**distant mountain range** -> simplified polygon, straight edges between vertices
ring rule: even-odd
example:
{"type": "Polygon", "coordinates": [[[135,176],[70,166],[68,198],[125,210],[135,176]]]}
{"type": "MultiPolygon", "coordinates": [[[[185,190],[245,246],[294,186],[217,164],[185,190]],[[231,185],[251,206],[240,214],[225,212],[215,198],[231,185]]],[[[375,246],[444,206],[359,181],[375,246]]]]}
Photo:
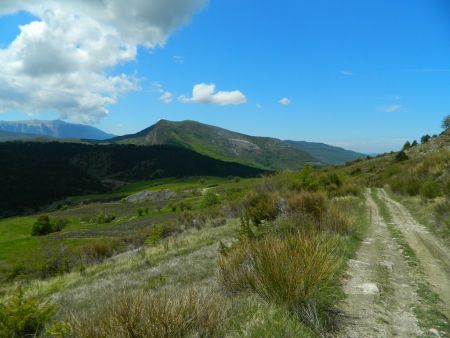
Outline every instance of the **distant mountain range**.
{"type": "Polygon", "coordinates": [[[326,144],[301,141],[285,141],[274,138],[250,136],[194,121],[187,121],[175,122],[162,120],[138,133],[116,137],[94,127],[57,120],[52,121],[31,120],[27,121],[0,121],[0,141],[12,141],[16,140],[29,141],[54,141],[63,140],[67,142],[97,142],[111,144],[156,145],[172,145],[188,149],[213,158],[229,162],[234,162],[262,169],[276,170],[283,169],[297,169],[306,164],[318,166],[340,164],[367,156],[366,155],[326,144]]]}
{"type": "Polygon", "coordinates": [[[250,136],[193,121],[172,122],[165,120],[161,120],[154,125],[135,134],[127,135],[114,138],[107,141],[116,143],[143,145],[170,144],[180,146],[217,159],[231,161],[266,169],[297,169],[307,163],[315,165],[334,164],[344,163],[366,155],[323,144],[298,141],[284,141],[274,138],[250,136]]]}
{"type": "Polygon", "coordinates": [[[303,141],[292,141],[288,140],[286,142],[295,147],[310,154],[322,162],[328,164],[336,165],[355,160],[355,159],[368,157],[367,155],[349,150],[339,147],[329,145],[322,143],[309,142],[303,141]]]}
{"type": "Polygon", "coordinates": [[[108,141],[123,144],[149,145],[168,144],[190,149],[199,153],[218,159],[231,162],[235,162],[264,169],[297,169],[308,163],[321,165],[320,161],[304,151],[297,149],[282,141],[274,138],[250,136],[193,121],[173,122],[161,119],[158,123],[136,134],[117,137],[108,141]]]}
{"type": "Polygon", "coordinates": [[[33,135],[35,136],[42,136],[54,138],[73,139],[81,139],[104,140],[114,137],[115,135],[107,133],[97,128],[91,126],[80,124],[70,123],[59,120],[53,120],[49,121],[41,120],[25,120],[23,121],[0,121],[0,140],[8,140],[31,139],[33,135]],[[8,135],[3,132],[12,133],[8,135]]]}

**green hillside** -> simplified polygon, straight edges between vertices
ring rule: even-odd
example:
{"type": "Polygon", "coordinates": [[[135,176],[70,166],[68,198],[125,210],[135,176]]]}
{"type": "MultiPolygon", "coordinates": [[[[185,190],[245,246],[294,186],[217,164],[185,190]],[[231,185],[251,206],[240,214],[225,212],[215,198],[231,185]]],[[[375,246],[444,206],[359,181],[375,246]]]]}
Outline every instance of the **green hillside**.
{"type": "Polygon", "coordinates": [[[288,140],[286,142],[295,147],[310,154],[324,163],[331,164],[340,164],[360,158],[366,157],[366,155],[364,154],[352,151],[339,147],[328,145],[328,144],[312,142],[300,141],[294,141],[288,140]]]}
{"type": "Polygon", "coordinates": [[[165,120],[161,120],[156,124],[136,134],[114,138],[109,140],[116,143],[127,144],[148,145],[169,144],[187,148],[197,152],[217,159],[234,162],[266,169],[297,169],[308,163],[320,166],[320,161],[306,152],[295,148],[280,140],[272,138],[250,136],[193,121],[172,122],[165,120]]]}

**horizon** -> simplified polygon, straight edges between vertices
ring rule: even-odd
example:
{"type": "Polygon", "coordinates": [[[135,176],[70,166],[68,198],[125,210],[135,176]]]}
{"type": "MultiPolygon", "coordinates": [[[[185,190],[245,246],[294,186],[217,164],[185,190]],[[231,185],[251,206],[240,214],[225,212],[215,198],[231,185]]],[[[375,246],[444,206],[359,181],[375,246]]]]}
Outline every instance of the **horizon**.
{"type": "Polygon", "coordinates": [[[368,154],[399,150],[406,141],[419,140],[423,134],[439,134],[441,120],[450,111],[450,51],[449,38],[450,6],[443,1],[427,2],[421,0],[392,2],[384,0],[369,4],[352,1],[282,1],[255,6],[251,3],[198,0],[175,1],[168,6],[158,0],[151,3],[136,0],[128,7],[139,6],[143,11],[128,25],[134,9],[118,5],[110,7],[105,15],[98,14],[103,5],[69,1],[66,6],[45,0],[35,6],[26,1],[7,1],[0,5],[0,65],[4,69],[0,76],[0,120],[56,119],[91,125],[111,134],[122,135],[135,133],[163,119],[173,121],[192,120],[245,134],[291,140],[325,143],[368,154]]]}

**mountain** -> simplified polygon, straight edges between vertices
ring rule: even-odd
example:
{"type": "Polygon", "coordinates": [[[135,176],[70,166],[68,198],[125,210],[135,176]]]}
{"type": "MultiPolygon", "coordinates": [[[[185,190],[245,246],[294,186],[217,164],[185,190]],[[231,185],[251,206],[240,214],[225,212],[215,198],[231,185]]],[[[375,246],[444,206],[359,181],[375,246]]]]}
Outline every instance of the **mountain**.
{"type": "Polygon", "coordinates": [[[193,121],[174,122],[165,120],[161,120],[154,125],[135,134],[112,138],[109,142],[124,144],[149,145],[168,144],[190,149],[199,153],[218,159],[231,162],[235,162],[264,169],[297,169],[307,163],[318,165],[322,164],[318,159],[306,152],[296,148],[285,142],[274,138],[249,136],[217,127],[193,121]]]}
{"type": "Polygon", "coordinates": [[[367,155],[342,148],[321,143],[310,142],[302,141],[285,141],[294,147],[295,147],[310,154],[319,160],[327,164],[332,164],[332,165],[345,163],[351,161],[362,158],[365,158],[367,155]]]}
{"type": "Polygon", "coordinates": [[[109,134],[97,128],[87,125],[70,123],[59,120],[53,120],[49,121],[41,120],[26,120],[24,121],[0,121],[0,131],[13,133],[32,134],[57,138],[87,139],[98,140],[104,140],[115,136],[116,135],[109,134]]]}
{"type": "Polygon", "coordinates": [[[38,135],[32,134],[20,133],[4,131],[0,131],[0,142],[10,141],[25,140],[32,140],[40,136],[38,135]]]}
{"type": "Polygon", "coordinates": [[[202,176],[213,176],[226,177],[230,176],[253,177],[265,173],[263,170],[235,163],[226,162],[214,159],[183,148],[167,145],[142,147],[130,145],[91,145],[79,143],[47,142],[10,142],[0,144],[0,197],[0,217],[19,213],[32,209],[36,209],[55,200],[68,196],[107,192],[113,190],[112,181],[115,185],[129,182],[167,177],[202,176]]]}

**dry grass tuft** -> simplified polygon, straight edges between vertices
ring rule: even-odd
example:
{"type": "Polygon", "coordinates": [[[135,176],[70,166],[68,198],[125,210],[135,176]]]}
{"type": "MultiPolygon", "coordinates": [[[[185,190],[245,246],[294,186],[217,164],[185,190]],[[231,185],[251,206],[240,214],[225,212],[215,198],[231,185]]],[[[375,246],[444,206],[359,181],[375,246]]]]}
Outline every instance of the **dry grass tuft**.
{"type": "Polygon", "coordinates": [[[94,319],[87,315],[83,317],[73,317],[69,322],[69,327],[72,335],[80,338],[111,337],[125,338],[144,337],[219,337],[223,336],[224,325],[227,317],[227,306],[224,300],[217,295],[209,294],[203,294],[190,290],[169,293],[167,292],[157,294],[141,290],[139,291],[123,291],[113,298],[108,300],[96,311],[97,315],[94,319]]]}
{"type": "Polygon", "coordinates": [[[333,237],[315,232],[309,233],[299,232],[283,239],[276,236],[267,236],[260,240],[253,241],[247,240],[241,241],[230,251],[219,258],[219,280],[226,290],[233,292],[245,290],[250,290],[268,302],[284,306],[297,315],[305,322],[314,327],[321,326],[320,312],[330,303],[333,286],[333,279],[341,266],[341,262],[337,240],[333,237]],[[317,311],[312,315],[310,309],[317,311]]]}

